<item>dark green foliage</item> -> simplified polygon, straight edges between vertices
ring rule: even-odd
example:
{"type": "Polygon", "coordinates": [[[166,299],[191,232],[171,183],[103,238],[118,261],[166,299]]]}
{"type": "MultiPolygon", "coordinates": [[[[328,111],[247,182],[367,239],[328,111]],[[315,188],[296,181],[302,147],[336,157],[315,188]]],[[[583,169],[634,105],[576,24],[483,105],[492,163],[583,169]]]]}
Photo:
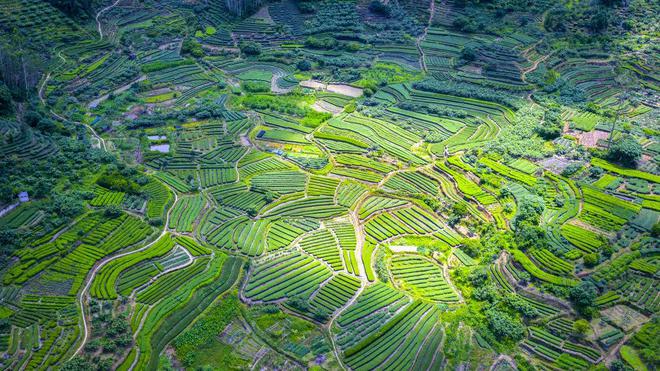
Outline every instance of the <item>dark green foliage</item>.
{"type": "Polygon", "coordinates": [[[73,17],[82,17],[86,18],[92,13],[93,9],[93,2],[84,0],[46,0],[51,4],[66,14],[73,17]]]}
{"type": "Polygon", "coordinates": [[[468,255],[473,258],[478,258],[481,251],[484,247],[479,239],[462,239],[460,249],[468,255]]]}
{"type": "Polygon", "coordinates": [[[495,309],[491,309],[485,312],[490,329],[497,337],[516,341],[522,339],[524,331],[524,328],[520,321],[517,320],[508,314],[495,309]]]}
{"type": "Polygon", "coordinates": [[[287,303],[292,307],[298,310],[305,312],[309,311],[310,308],[308,298],[303,296],[295,296],[287,300],[287,303]]]}
{"type": "Polygon", "coordinates": [[[104,216],[108,218],[114,218],[119,217],[122,213],[121,208],[118,207],[114,205],[110,205],[112,206],[107,206],[104,210],[104,216]]]}
{"type": "Polygon", "coordinates": [[[270,84],[260,81],[245,81],[240,85],[247,91],[253,93],[260,93],[269,92],[271,88],[270,84]]]}
{"type": "Polygon", "coordinates": [[[53,198],[52,211],[60,216],[68,219],[72,218],[81,213],[84,209],[83,205],[82,200],[78,194],[69,193],[67,194],[55,195],[53,198]]]}
{"type": "Polygon", "coordinates": [[[452,24],[453,27],[459,31],[470,33],[478,31],[479,26],[472,17],[462,16],[456,17],[452,24]]]}
{"type": "Polygon", "coordinates": [[[491,284],[479,287],[478,287],[472,292],[473,297],[477,300],[483,301],[494,302],[498,298],[498,294],[496,288],[491,284]]]}
{"type": "Polygon", "coordinates": [[[546,13],[543,24],[546,30],[551,31],[559,32],[567,30],[568,17],[568,13],[564,8],[560,7],[555,8],[550,10],[546,13]]]}
{"type": "Polygon", "coordinates": [[[630,344],[638,348],[641,357],[648,365],[657,365],[660,361],[660,352],[657,351],[660,349],[660,320],[656,317],[642,326],[636,334],[631,339],[630,344]]]}
{"type": "Polygon", "coordinates": [[[80,356],[76,356],[64,363],[60,370],[65,371],[95,371],[96,368],[94,366],[90,361],[80,356]]]}
{"type": "Polygon", "coordinates": [[[570,289],[569,293],[569,297],[576,307],[580,313],[586,316],[590,316],[591,315],[598,292],[596,286],[592,282],[588,281],[583,281],[576,286],[570,289]]]}
{"type": "Polygon", "coordinates": [[[8,114],[12,112],[12,98],[11,93],[9,89],[3,81],[0,81],[0,115],[8,114]]]}
{"type": "Polygon", "coordinates": [[[556,138],[560,136],[562,131],[561,109],[554,107],[545,111],[543,121],[537,125],[536,130],[540,136],[547,140],[551,140],[556,138]]]}
{"type": "Polygon", "coordinates": [[[597,9],[591,17],[589,23],[589,27],[592,31],[597,32],[602,32],[606,30],[609,24],[609,16],[607,11],[601,9],[597,9]]]}
{"type": "Polygon", "coordinates": [[[197,58],[204,57],[204,52],[201,45],[197,40],[193,39],[187,39],[182,43],[181,53],[185,55],[187,54],[197,58]]]}
{"type": "Polygon", "coordinates": [[[460,55],[462,60],[469,62],[475,61],[477,59],[477,55],[476,51],[473,47],[469,46],[465,46],[461,51],[460,55]]]}
{"type": "MultiPolygon", "coordinates": [[[[150,72],[154,72],[170,68],[187,65],[191,65],[195,63],[193,59],[179,59],[181,60],[167,61],[157,61],[145,64],[141,66],[142,71],[146,73],[150,72]]],[[[147,80],[140,82],[141,86],[144,86],[150,84],[147,80]]],[[[147,90],[152,87],[147,87],[146,91],[147,90]]],[[[203,56],[203,52],[202,54],[198,56],[203,56]]],[[[189,44],[186,46],[191,47],[189,44]]],[[[189,52],[193,54],[191,51],[186,51],[189,52]]]]}
{"type": "Polygon", "coordinates": [[[10,331],[11,329],[11,324],[9,320],[5,318],[0,320],[0,333],[6,333],[10,331]]]}
{"type": "Polygon", "coordinates": [[[540,313],[539,313],[537,309],[532,306],[528,301],[522,299],[519,295],[513,294],[509,294],[504,297],[504,302],[509,306],[518,312],[525,317],[529,318],[533,318],[538,317],[540,313]]]}
{"type": "Polygon", "coordinates": [[[613,141],[607,153],[607,157],[612,161],[616,162],[629,167],[635,167],[636,163],[641,157],[643,149],[640,143],[631,136],[624,136],[623,138],[613,141]]]}
{"type": "Polygon", "coordinates": [[[233,295],[227,295],[210,308],[208,312],[201,318],[194,323],[190,329],[184,332],[176,338],[173,342],[178,359],[186,365],[191,364],[199,347],[211,341],[219,334],[239,311],[239,305],[238,298],[233,295]]]}
{"type": "Polygon", "coordinates": [[[257,43],[252,41],[247,41],[249,42],[242,42],[239,46],[240,49],[242,53],[248,56],[256,56],[260,54],[261,54],[261,45],[257,43]]]}
{"type": "Polygon", "coordinates": [[[369,10],[377,14],[379,14],[383,16],[390,17],[392,12],[392,11],[391,7],[387,4],[379,0],[372,0],[369,5],[369,10]]]}
{"type": "Polygon", "coordinates": [[[318,49],[331,49],[337,46],[337,42],[336,39],[329,37],[315,37],[311,36],[306,38],[304,44],[308,47],[318,49]]]}
{"type": "Polygon", "coordinates": [[[583,259],[584,261],[585,266],[589,267],[593,267],[597,265],[599,260],[599,257],[597,253],[593,253],[591,254],[586,254],[583,259]]]}
{"type": "Polygon", "coordinates": [[[296,65],[297,68],[301,71],[307,71],[311,70],[312,66],[312,64],[307,60],[300,60],[296,65]]]}
{"type": "Polygon", "coordinates": [[[513,108],[519,108],[522,103],[520,99],[499,91],[470,83],[458,82],[451,80],[445,80],[427,79],[422,81],[413,83],[415,89],[438,93],[491,101],[513,108]]]}
{"type": "Polygon", "coordinates": [[[97,180],[97,184],[101,186],[111,190],[134,194],[139,193],[140,189],[137,183],[118,172],[112,172],[101,175],[97,180]]]}
{"type": "Polygon", "coordinates": [[[565,177],[570,177],[573,175],[583,167],[580,163],[570,163],[566,168],[562,170],[561,175],[565,177]]]}

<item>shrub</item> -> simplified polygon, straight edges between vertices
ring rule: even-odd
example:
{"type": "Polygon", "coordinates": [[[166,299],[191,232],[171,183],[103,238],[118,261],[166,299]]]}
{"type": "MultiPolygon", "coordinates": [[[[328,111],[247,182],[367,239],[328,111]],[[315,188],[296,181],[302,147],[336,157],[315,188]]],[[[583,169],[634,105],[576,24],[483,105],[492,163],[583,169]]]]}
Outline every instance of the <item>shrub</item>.
{"type": "Polygon", "coordinates": [[[569,292],[569,297],[575,305],[579,312],[583,314],[588,316],[591,314],[596,298],[598,294],[597,290],[594,284],[589,281],[582,281],[577,285],[571,288],[569,292]]]}
{"type": "Polygon", "coordinates": [[[640,143],[631,136],[626,136],[613,142],[607,153],[607,157],[612,161],[617,162],[623,165],[631,167],[635,167],[637,162],[641,157],[643,149],[640,143]]]}
{"type": "Polygon", "coordinates": [[[476,60],[477,56],[476,52],[474,48],[469,46],[465,46],[461,51],[461,59],[462,59],[468,62],[471,62],[476,60]]]}
{"type": "Polygon", "coordinates": [[[374,13],[389,17],[391,16],[392,11],[391,7],[387,4],[386,4],[379,0],[372,0],[369,5],[369,10],[374,13]]]}
{"type": "Polygon", "coordinates": [[[594,253],[590,253],[592,254],[586,254],[584,257],[584,262],[585,266],[589,267],[593,267],[597,265],[599,260],[598,254],[594,253]]]}
{"type": "Polygon", "coordinates": [[[496,309],[491,309],[486,312],[486,315],[488,322],[490,328],[496,336],[516,341],[522,339],[524,333],[524,329],[522,323],[509,315],[496,309]]]}
{"type": "Polygon", "coordinates": [[[183,42],[181,50],[181,53],[185,55],[185,54],[189,54],[195,57],[199,58],[204,56],[204,53],[202,47],[200,43],[193,39],[188,39],[183,42]]]}
{"type": "Polygon", "coordinates": [[[0,81],[0,114],[6,114],[12,112],[12,107],[11,103],[12,99],[11,93],[9,89],[4,82],[0,81]]]}
{"type": "Polygon", "coordinates": [[[256,56],[261,54],[261,45],[257,43],[252,41],[247,41],[249,42],[242,42],[239,46],[240,49],[243,54],[250,56],[256,56]]]}
{"type": "Polygon", "coordinates": [[[303,71],[307,71],[311,70],[312,66],[311,62],[310,62],[307,60],[302,60],[298,62],[296,66],[298,70],[303,71]]]}

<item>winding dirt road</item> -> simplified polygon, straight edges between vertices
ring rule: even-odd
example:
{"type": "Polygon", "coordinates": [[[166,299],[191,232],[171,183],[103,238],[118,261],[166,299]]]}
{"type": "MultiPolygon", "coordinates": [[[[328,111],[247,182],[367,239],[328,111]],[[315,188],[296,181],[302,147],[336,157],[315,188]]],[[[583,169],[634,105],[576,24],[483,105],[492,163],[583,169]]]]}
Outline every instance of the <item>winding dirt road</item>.
{"type": "Polygon", "coordinates": [[[428,29],[431,25],[432,21],[435,11],[435,0],[431,0],[429,9],[430,13],[428,21],[423,33],[417,38],[416,42],[416,46],[420,54],[420,63],[419,61],[420,66],[425,73],[427,72],[427,67],[426,67],[424,51],[421,47],[421,42],[427,37],[428,29]]]}
{"type": "Polygon", "coordinates": [[[88,318],[85,312],[84,303],[85,303],[84,299],[96,275],[100,269],[112,261],[125,256],[141,252],[147,249],[153,245],[168,232],[167,225],[169,224],[170,214],[172,209],[178,200],[178,196],[174,190],[172,190],[174,195],[174,201],[167,211],[163,230],[161,232],[154,240],[141,248],[136,250],[129,251],[108,257],[102,260],[95,267],[88,275],[85,285],[80,293],[78,297],[79,304],[83,319],[83,333],[82,342],[70,358],[75,357],[82,350],[88,339],[89,335],[89,329],[88,318]]]}
{"type": "Polygon", "coordinates": [[[118,5],[118,3],[122,0],[116,0],[114,3],[102,9],[96,14],[95,18],[99,35],[99,39],[102,40],[103,38],[103,34],[100,20],[99,19],[102,14],[103,13],[109,10],[118,5]]]}

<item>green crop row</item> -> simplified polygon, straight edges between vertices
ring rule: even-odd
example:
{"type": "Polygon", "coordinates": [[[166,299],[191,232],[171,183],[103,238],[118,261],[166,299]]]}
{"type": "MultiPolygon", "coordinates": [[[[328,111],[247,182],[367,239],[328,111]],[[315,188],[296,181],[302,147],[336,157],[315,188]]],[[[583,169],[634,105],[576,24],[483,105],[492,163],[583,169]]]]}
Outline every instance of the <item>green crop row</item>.
{"type": "Polygon", "coordinates": [[[523,268],[535,278],[550,283],[562,286],[567,286],[572,287],[578,285],[579,281],[574,279],[566,278],[559,277],[545,272],[539,269],[522,251],[518,250],[511,250],[512,255],[517,262],[523,266],[523,268]]]}

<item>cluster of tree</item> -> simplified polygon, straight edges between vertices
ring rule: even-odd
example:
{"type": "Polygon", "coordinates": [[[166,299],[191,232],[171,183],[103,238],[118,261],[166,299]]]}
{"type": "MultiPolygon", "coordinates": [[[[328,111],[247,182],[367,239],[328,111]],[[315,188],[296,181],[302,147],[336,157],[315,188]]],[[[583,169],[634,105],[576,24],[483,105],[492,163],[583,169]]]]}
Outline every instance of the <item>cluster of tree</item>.
{"type": "Polygon", "coordinates": [[[554,32],[565,32],[569,30],[571,25],[576,26],[594,33],[601,33],[607,30],[610,24],[610,18],[611,10],[606,6],[604,7],[596,2],[585,8],[580,6],[569,9],[563,5],[559,5],[547,11],[543,20],[543,23],[546,30],[554,32]]]}
{"type": "Polygon", "coordinates": [[[197,58],[200,58],[204,56],[204,52],[202,46],[198,41],[193,38],[188,38],[182,43],[181,52],[182,55],[190,55],[197,58]]]}
{"type": "Polygon", "coordinates": [[[43,59],[21,46],[25,43],[22,36],[8,34],[3,36],[3,40],[0,43],[0,80],[8,89],[14,99],[25,100],[32,88],[36,86],[41,76],[41,67],[43,64],[43,59]]]}
{"type": "Polygon", "coordinates": [[[562,132],[563,127],[562,126],[561,109],[556,106],[552,106],[545,111],[543,116],[543,120],[536,128],[536,132],[543,138],[547,140],[551,140],[556,138],[560,136],[562,132]]]}
{"type": "Polygon", "coordinates": [[[228,10],[234,15],[241,17],[247,16],[257,9],[261,4],[263,0],[224,0],[224,3],[228,10]]]}
{"type": "Polygon", "coordinates": [[[171,110],[162,112],[158,112],[151,115],[145,115],[126,123],[127,128],[134,129],[160,126],[173,121],[184,122],[188,120],[192,117],[199,119],[222,118],[227,111],[224,105],[212,99],[202,99],[195,102],[193,106],[176,111],[171,110]]]}
{"type": "Polygon", "coordinates": [[[95,353],[100,350],[105,354],[121,353],[126,347],[130,346],[133,342],[130,325],[124,313],[118,315],[113,318],[112,311],[112,303],[107,302],[103,304],[93,301],[90,304],[90,311],[94,314],[92,322],[95,335],[100,336],[91,340],[86,344],[84,349],[86,353],[95,353]]]}
{"type": "Polygon", "coordinates": [[[636,167],[637,162],[641,157],[643,152],[643,148],[639,142],[634,137],[626,135],[618,139],[613,141],[607,152],[607,158],[612,161],[629,167],[636,167]]]}
{"type": "Polygon", "coordinates": [[[321,322],[325,322],[329,319],[330,315],[326,309],[320,307],[316,308],[312,308],[309,303],[309,298],[301,295],[296,295],[287,300],[287,304],[301,312],[310,314],[315,319],[321,322]]]}
{"type": "Polygon", "coordinates": [[[494,102],[516,109],[522,107],[523,102],[518,98],[504,92],[494,89],[488,88],[474,84],[449,80],[426,79],[422,81],[413,83],[415,89],[437,93],[453,95],[468,98],[480,99],[494,102]]]}
{"type": "Polygon", "coordinates": [[[0,80],[0,116],[10,114],[13,110],[12,101],[12,97],[11,92],[7,86],[4,81],[0,80]]]}
{"type": "Polygon", "coordinates": [[[364,22],[361,18],[354,2],[338,1],[324,1],[322,5],[315,8],[315,16],[305,22],[305,27],[304,34],[309,35],[324,33],[335,33],[340,32],[350,34],[358,34],[363,32],[365,28],[364,22]]]}
{"type": "Polygon", "coordinates": [[[50,4],[57,8],[64,13],[71,17],[80,18],[86,18],[93,13],[93,1],[80,0],[47,0],[50,4]]]}
{"type": "Polygon", "coordinates": [[[256,56],[261,54],[261,46],[259,43],[252,41],[244,41],[239,44],[239,47],[242,53],[248,56],[256,56]]]}
{"type": "Polygon", "coordinates": [[[406,102],[400,102],[397,106],[403,109],[416,112],[421,112],[437,116],[455,118],[465,118],[469,116],[467,112],[463,110],[461,110],[446,106],[434,105],[424,105],[406,102]]]}
{"type": "Polygon", "coordinates": [[[337,47],[338,43],[336,39],[332,37],[327,36],[325,37],[309,36],[304,40],[304,45],[309,48],[318,49],[332,49],[337,47]]]}
{"type": "Polygon", "coordinates": [[[115,191],[136,194],[140,192],[140,186],[135,182],[123,174],[118,171],[113,171],[111,172],[107,172],[99,177],[96,182],[99,185],[105,188],[115,191]]]}
{"type": "Polygon", "coordinates": [[[513,222],[515,229],[515,240],[519,249],[526,250],[533,247],[542,248],[547,246],[547,239],[544,228],[539,227],[541,215],[544,211],[545,205],[543,198],[540,196],[530,194],[521,197],[518,206],[518,212],[513,222]]]}
{"type": "Polygon", "coordinates": [[[378,0],[372,0],[369,4],[369,10],[372,12],[386,17],[390,17],[392,14],[392,8],[389,3],[386,3],[382,1],[378,0]]]}

